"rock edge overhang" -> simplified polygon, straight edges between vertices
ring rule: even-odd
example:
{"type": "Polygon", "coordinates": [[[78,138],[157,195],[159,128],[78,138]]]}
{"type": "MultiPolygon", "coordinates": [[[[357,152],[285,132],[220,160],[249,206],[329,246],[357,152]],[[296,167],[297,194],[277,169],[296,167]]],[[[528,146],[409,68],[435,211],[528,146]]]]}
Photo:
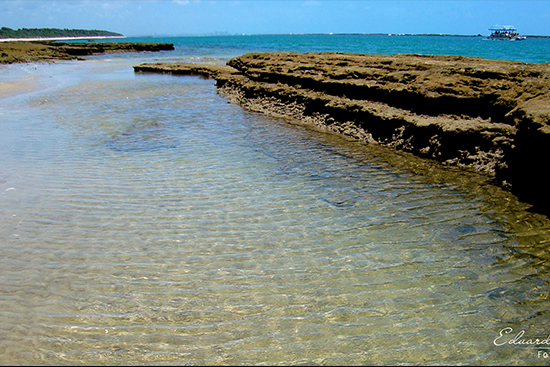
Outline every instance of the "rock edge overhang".
{"type": "Polygon", "coordinates": [[[501,185],[544,212],[550,212],[550,194],[546,188],[546,171],[550,157],[550,64],[535,64],[456,56],[406,55],[368,55],[337,53],[251,53],[231,59],[224,65],[215,65],[180,63],[150,63],[134,66],[135,71],[195,75],[216,79],[219,92],[230,100],[248,109],[272,116],[289,118],[322,130],[334,132],[369,143],[376,143],[406,151],[447,164],[474,170],[492,177],[501,185]]]}

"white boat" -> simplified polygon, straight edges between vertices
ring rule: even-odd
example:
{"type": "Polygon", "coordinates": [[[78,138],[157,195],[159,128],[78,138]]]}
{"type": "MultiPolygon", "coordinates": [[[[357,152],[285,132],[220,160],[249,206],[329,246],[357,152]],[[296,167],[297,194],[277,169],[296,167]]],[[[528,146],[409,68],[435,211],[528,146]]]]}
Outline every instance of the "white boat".
{"type": "Polygon", "coordinates": [[[496,40],[524,40],[527,38],[524,36],[522,36],[518,33],[516,28],[512,26],[494,26],[488,29],[492,32],[491,33],[488,38],[496,40]]]}

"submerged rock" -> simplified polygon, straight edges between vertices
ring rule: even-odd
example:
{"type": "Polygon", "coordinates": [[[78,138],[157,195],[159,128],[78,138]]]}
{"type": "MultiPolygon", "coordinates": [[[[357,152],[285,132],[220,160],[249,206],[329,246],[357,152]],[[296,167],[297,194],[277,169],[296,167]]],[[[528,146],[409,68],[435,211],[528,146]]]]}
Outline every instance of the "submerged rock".
{"type": "Polygon", "coordinates": [[[472,169],[495,178],[503,187],[510,188],[518,196],[546,212],[550,212],[550,194],[545,187],[545,172],[550,156],[550,64],[534,64],[456,56],[393,55],[368,55],[333,53],[251,53],[229,60],[226,66],[215,66],[174,63],[143,64],[135,67],[135,71],[197,74],[216,79],[219,92],[245,108],[272,116],[288,118],[327,131],[331,131],[369,143],[376,143],[407,151],[451,165],[472,169]]]}

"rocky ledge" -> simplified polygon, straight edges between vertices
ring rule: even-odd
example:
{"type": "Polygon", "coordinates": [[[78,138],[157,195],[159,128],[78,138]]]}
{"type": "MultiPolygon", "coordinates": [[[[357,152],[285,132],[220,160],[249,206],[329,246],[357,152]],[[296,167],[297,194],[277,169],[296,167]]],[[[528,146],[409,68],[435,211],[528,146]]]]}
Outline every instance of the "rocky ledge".
{"type": "Polygon", "coordinates": [[[0,64],[22,63],[29,62],[80,59],[84,56],[98,55],[109,53],[132,52],[174,50],[174,46],[170,43],[142,43],[120,42],[92,42],[86,43],[80,42],[76,43],[44,41],[10,41],[8,42],[0,42],[0,64]]]}
{"type": "Polygon", "coordinates": [[[251,53],[229,60],[226,66],[215,66],[174,63],[143,64],[135,67],[136,72],[164,72],[178,74],[195,74],[215,78],[220,92],[230,100],[248,109],[274,116],[289,118],[320,129],[332,131],[370,143],[381,144],[410,152],[448,164],[475,170],[493,177],[501,185],[512,190],[517,196],[546,212],[550,212],[550,192],[546,186],[546,171],[550,161],[550,64],[533,64],[454,56],[395,55],[367,55],[332,53],[251,53]]]}

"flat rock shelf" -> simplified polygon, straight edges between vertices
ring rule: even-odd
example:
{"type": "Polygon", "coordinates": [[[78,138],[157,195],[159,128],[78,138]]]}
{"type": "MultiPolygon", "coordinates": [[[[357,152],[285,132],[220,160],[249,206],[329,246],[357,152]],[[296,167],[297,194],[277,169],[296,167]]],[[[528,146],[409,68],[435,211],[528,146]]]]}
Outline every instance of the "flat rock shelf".
{"type": "Polygon", "coordinates": [[[226,65],[215,65],[180,63],[148,63],[134,66],[135,72],[156,72],[199,75],[216,79],[219,92],[231,101],[251,110],[272,116],[288,118],[316,128],[337,133],[366,142],[385,145],[437,160],[445,164],[471,169],[492,177],[523,200],[548,213],[550,194],[546,187],[546,171],[550,157],[550,64],[535,64],[456,56],[404,55],[371,55],[332,53],[251,53],[229,60],[226,65]]]}
{"type": "Polygon", "coordinates": [[[170,43],[144,43],[122,42],[73,42],[33,41],[8,41],[6,42],[0,42],[0,64],[24,63],[29,62],[52,62],[58,60],[66,60],[81,59],[85,56],[97,55],[110,53],[131,52],[142,52],[146,51],[155,52],[174,49],[174,45],[170,43]]]}

